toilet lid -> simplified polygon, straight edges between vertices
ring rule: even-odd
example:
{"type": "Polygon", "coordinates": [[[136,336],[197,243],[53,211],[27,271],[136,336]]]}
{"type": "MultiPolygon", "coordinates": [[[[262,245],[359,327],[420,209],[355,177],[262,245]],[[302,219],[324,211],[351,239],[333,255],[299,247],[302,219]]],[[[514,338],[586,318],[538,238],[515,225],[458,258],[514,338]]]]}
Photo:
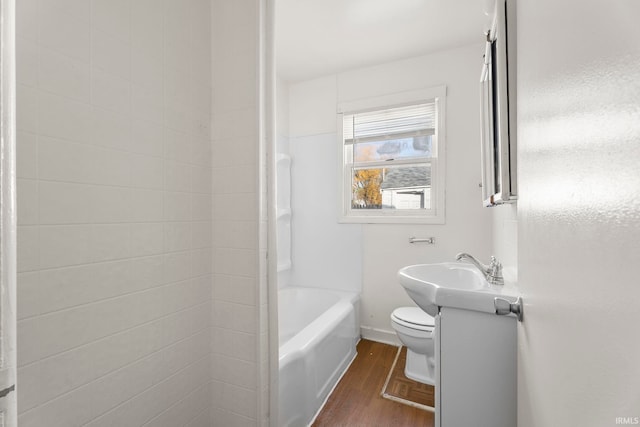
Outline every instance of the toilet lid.
{"type": "Polygon", "coordinates": [[[401,307],[394,310],[393,316],[400,320],[413,325],[420,326],[435,326],[434,318],[428,314],[418,307],[401,307]]]}

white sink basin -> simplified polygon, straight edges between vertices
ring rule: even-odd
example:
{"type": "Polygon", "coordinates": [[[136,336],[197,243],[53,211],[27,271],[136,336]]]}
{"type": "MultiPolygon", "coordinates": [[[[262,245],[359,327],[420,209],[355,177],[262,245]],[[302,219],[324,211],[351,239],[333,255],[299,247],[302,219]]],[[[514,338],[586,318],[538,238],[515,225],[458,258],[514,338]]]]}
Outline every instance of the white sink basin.
{"type": "Polygon", "coordinates": [[[442,306],[471,310],[495,314],[494,297],[501,297],[513,302],[517,300],[515,296],[509,294],[504,285],[490,285],[485,279],[482,273],[473,265],[462,262],[447,262],[447,263],[411,265],[400,269],[398,273],[399,281],[409,295],[419,307],[432,316],[436,316],[442,306]]]}

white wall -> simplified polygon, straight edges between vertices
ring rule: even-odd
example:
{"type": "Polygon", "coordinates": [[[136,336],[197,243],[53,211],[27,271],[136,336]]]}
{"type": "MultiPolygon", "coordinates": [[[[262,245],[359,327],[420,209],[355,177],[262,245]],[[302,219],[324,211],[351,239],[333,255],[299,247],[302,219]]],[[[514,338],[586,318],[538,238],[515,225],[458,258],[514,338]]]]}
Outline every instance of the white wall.
{"type": "Polygon", "coordinates": [[[277,79],[276,84],[276,137],[278,138],[276,142],[276,151],[282,153],[289,154],[289,144],[288,140],[289,136],[289,84],[281,79],[277,79]]]}
{"type": "Polygon", "coordinates": [[[291,146],[294,164],[293,176],[294,194],[294,281],[295,285],[362,288],[362,332],[365,337],[385,341],[395,341],[395,335],[390,326],[389,315],[396,307],[413,304],[397,281],[397,269],[409,264],[439,262],[453,260],[457,252],[467,251],[487,261],[492,247],[491,216],[489,211],[481,207],[479,145],[479,63],[482,53],[480,44],[347,72],[307,82],[292,84],[290,91],[290,124],[291,146]],[[337,183],[339,162],[336,131],[336,104],[341,102],[434,86],[447,85],[446,133],[447,142],[446,225],[337,224],[337,183]],[[436,238],[435,246],[415,245],[407,243],[410,236],[436,238]],[[321,188],[321,197],[316,197],[315,186],[321,188]]]}
{"type": "Polygon", "coordinates": [[[517,216],[518,214],[517,203],[501,205],[490,208],[493,215],[493,222],[492,226],[493,234],[493,254],[503,265],[503,274],[507,284],[517,284],[518,278],[518,223],[517,216]]]}
{"type": "Polygon", "coordinates": [[[519,327],[518,425],[523,427],[560,425],[601,426],[638,423],[640,415],[640,341],[638,337],[640,289],[636,268],[640,260],[640,111],[637,106],[640,95],[640,29],[636,19],[640,14],[640,2],[629,0],[613,1],[518,1],[518,106],[520,198],[518,204],[518,276],[525,303],[525,320],[519,327]],[[616,417],[636,417],[635,422],[617,423],[616,417]]]}
{"type": "Polygon", "coordinates": [[[210,129],[210,17],[208,0],[169,0],[159,4],[154,1],[103,0],[58,2],[22,0],[18,2],[18,161],[18,375],[19,425],[26,427],[88,425],[210,426],[211,198],[210,129]]]}
{"type": "Polygon", "coordinates": [[[290,286],[292,281],[291,262],[291,249],[292,245],[291,234],[291,172],[289,130],[289,85],[281,79],[276,80],[276,110],[275,153],[276,161],[275,165],[276,221],[277,284],[279,289],[290,286]],[[290,214],[281,214],[288,209],[290,214]]]}
{"type": "Polygon", "coordinates": [[[212,422],[214,426],[233,426],[264,425],[268,417],[268,355],[266,303],[266,221],[265,194],[266,160],[261,139],[262,127],[260,41],[263,15],[261,8],[264,2],[249,0],[236,1],[212,0],[213,94],[212,114],[213,152],[213,271],[214,275],[213,298],[213,379],[212,422]]]}
{"type": "Polygon", "coordinates": [[[290,152],[292,159],[292,285],[357,291],[361,291],[362,227],[358,224],[337,224],[337,199],[339,160],[338,155],[336,129],[337,82],[336,75],[291,85],[289,95],[290,152]]]}

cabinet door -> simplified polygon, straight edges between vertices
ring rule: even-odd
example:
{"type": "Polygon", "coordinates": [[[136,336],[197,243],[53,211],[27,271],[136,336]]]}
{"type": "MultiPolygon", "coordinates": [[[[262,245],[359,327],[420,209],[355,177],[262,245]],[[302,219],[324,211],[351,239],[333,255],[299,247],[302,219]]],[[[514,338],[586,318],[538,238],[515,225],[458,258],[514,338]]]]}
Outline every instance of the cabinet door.
{"type": "Polygon", "coordinates": [[[478,427],[513,427],[517,424],[516,409],[517,404],[516,339],[516,319],[510,316],[500,316],[466,310],[442,308],[439,317],[439,346],[440,360],[439,375],[440,383],[437,398],[439,413],[436,426],[447,427],[473,426],[478,427]]]}

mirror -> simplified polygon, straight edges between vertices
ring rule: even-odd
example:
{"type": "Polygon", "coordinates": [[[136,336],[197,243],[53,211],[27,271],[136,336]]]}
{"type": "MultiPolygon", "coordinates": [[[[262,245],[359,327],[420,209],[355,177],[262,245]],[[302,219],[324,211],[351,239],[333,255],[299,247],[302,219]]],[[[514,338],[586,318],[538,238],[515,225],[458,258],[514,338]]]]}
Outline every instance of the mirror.
{"type": "Polygon", "coordinates": [[[516,146],[516,88],[515,81],[516,75],[515,4],[514,0],[496,0],[493,25],[487,34],[487,38],[481,76],[481,119],[482,173],[483,205],[489,207],[517,201],[516,146]]]}

